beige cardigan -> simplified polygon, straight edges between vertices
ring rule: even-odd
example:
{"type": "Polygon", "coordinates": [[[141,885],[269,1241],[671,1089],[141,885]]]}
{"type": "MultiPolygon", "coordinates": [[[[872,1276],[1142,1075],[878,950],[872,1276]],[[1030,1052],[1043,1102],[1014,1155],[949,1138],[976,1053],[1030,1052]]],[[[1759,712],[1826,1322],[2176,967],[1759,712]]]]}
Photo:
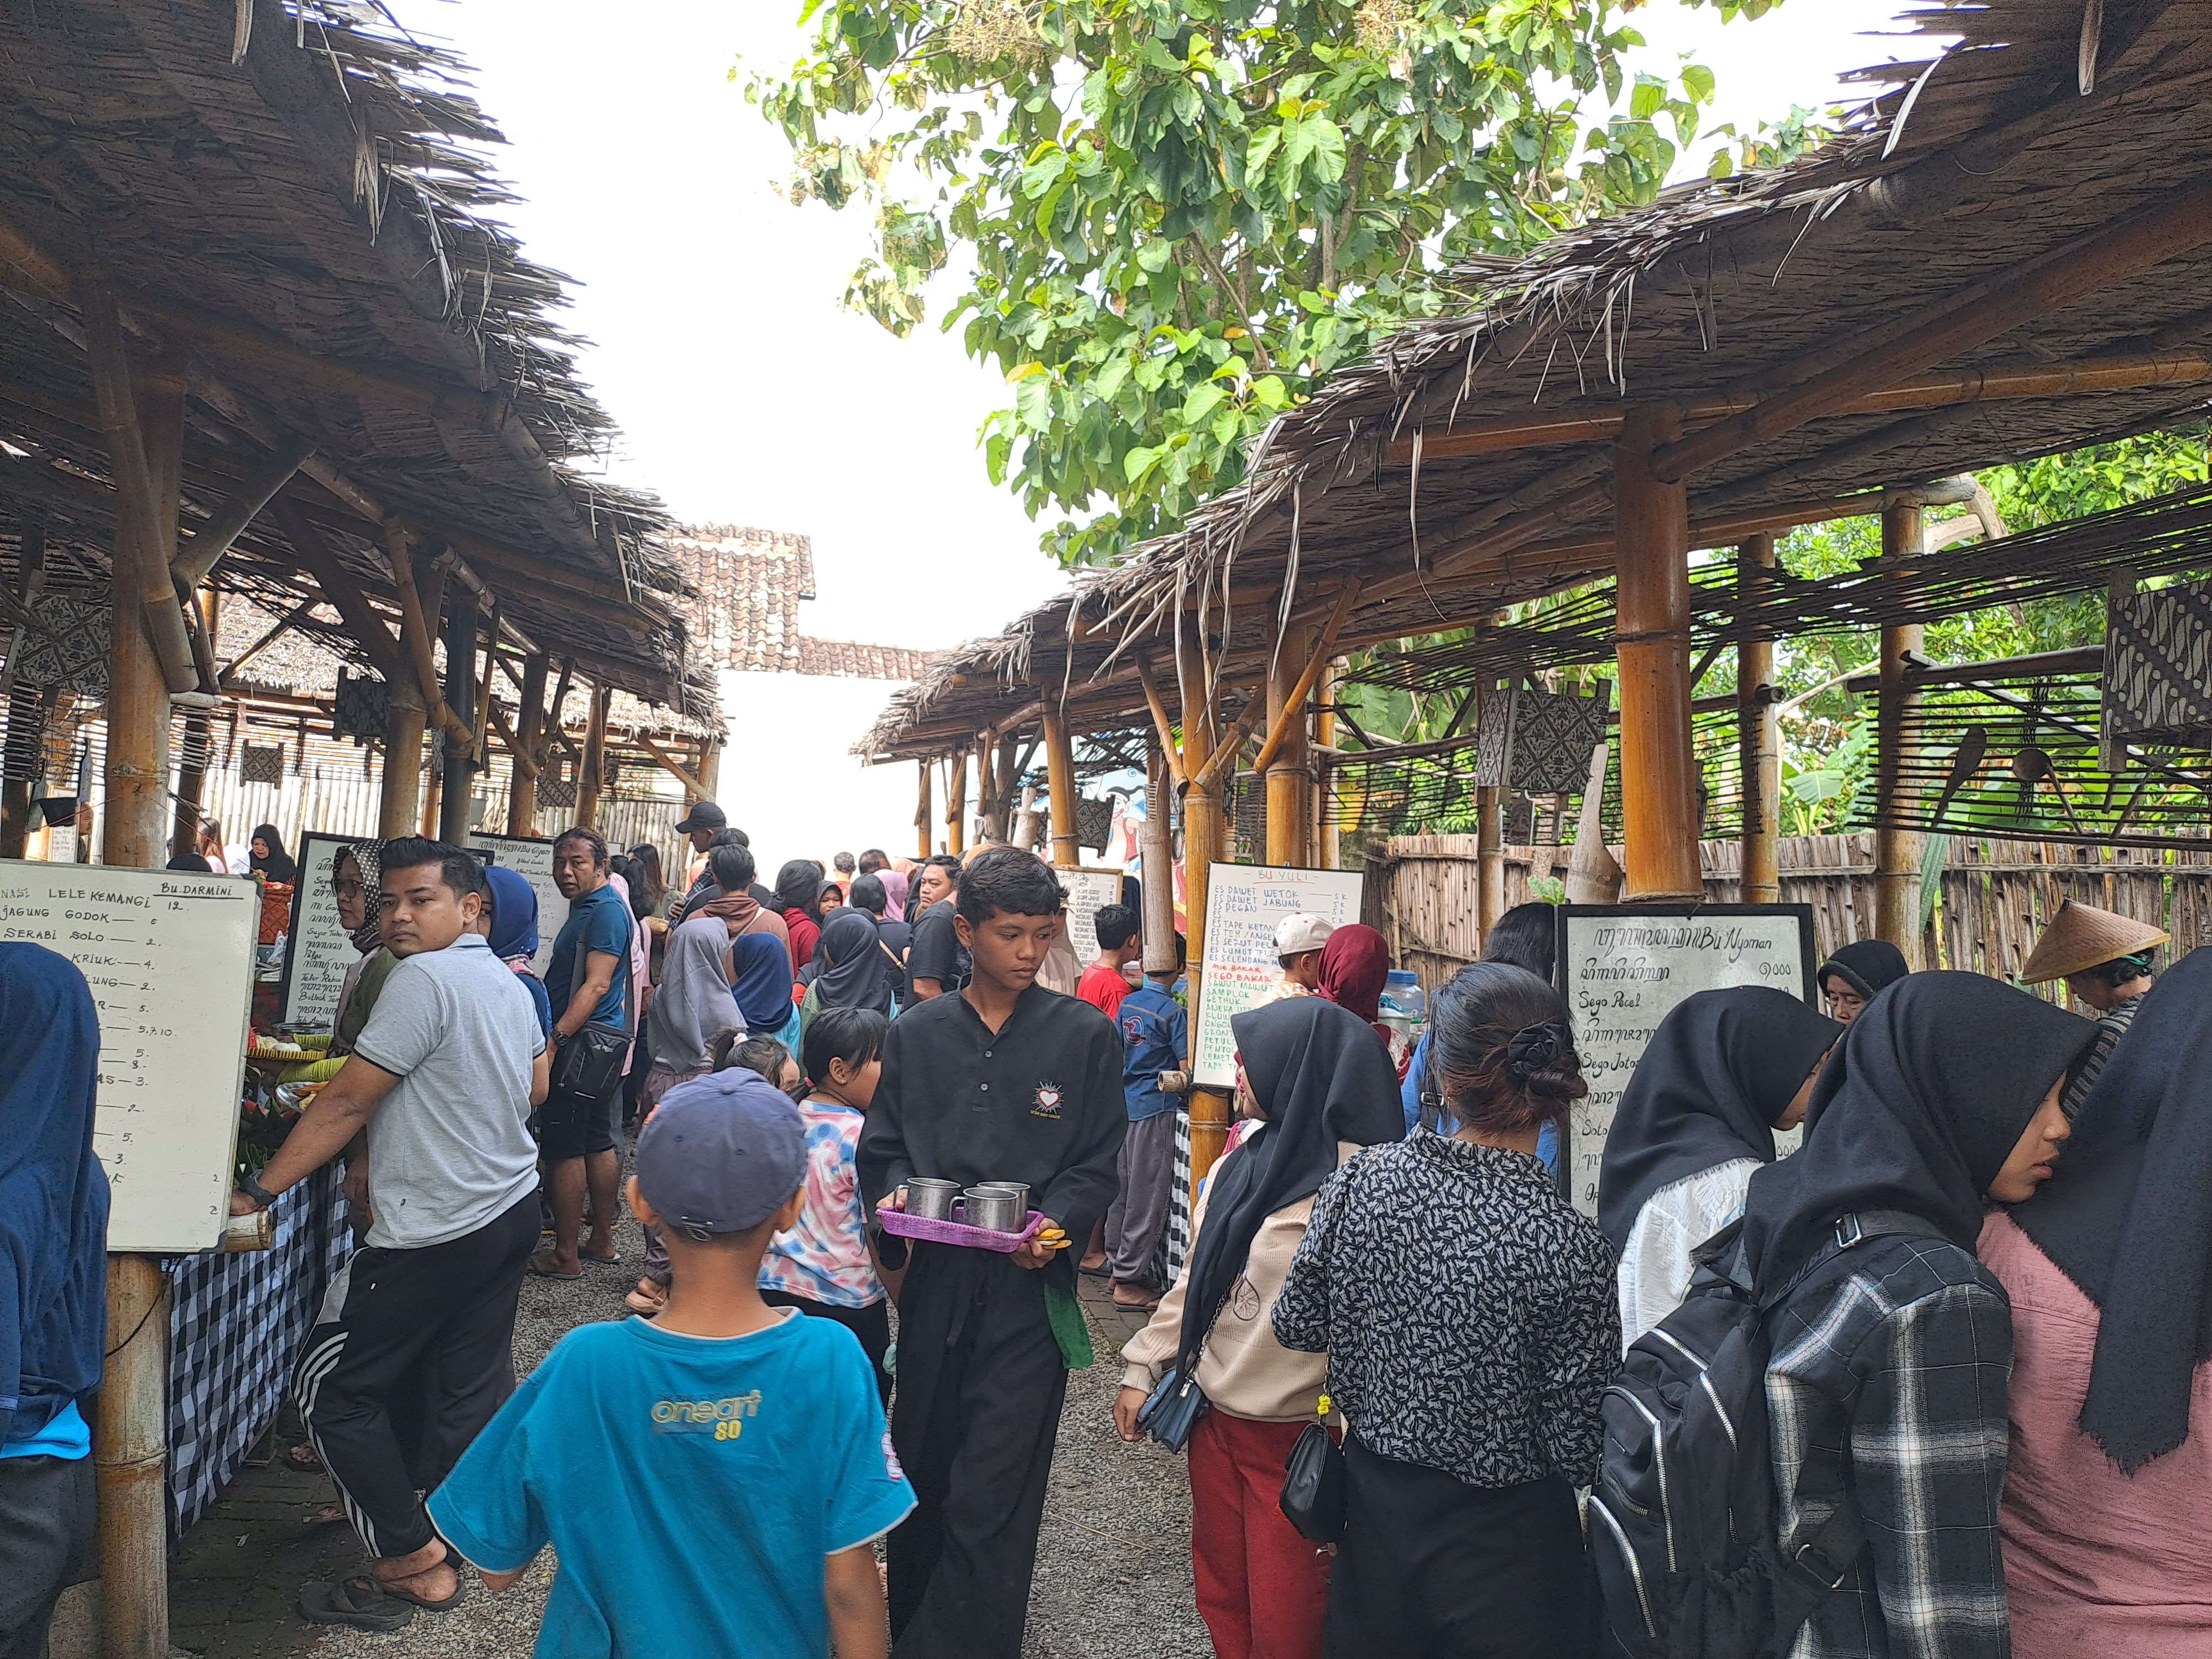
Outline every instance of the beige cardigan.
{"type": "MultiPolygon", "coordinates": [[[[1328,1356],[1287,1350],[1274,1337],[1270,1315],[1312,1214],[1311,1195],[1267,1216],[1255,1238],[1243,1273],[1235,1283],[1200,1355],[1197,1381],[1212,1407],[1239,1419],[1276,1421],[1314,1420],[1327,1378],[1328,1356]]],[[[1172,1364],[1180,1340],[1190,1258],[1187,1258],[1183,1273],[1145,1328],[1122,1348],[1123,1385],[1151,1390],[1172,1364]]],[[[1193,1255],[1205,1221],[1210,1185],[1193,1216],[1193,1255]]],[[[1340,1165],[1362,1149],[1352,1143],[1340,1143],[1340,1165]]]]}

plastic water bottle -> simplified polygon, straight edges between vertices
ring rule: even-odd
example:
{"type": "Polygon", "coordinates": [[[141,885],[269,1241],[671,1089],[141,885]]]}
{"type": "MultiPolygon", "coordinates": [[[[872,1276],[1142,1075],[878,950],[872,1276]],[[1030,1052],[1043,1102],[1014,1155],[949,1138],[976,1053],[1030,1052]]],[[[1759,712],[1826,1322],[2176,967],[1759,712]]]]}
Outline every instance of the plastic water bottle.
{"type": "Polygon", "coordinates": [[[1380,1013],[1383,1021],[1403,1031],[1409,1045],[1416,1043],[1425,1024],[1427,1006],[1425,995],[1415,974],[1409,970],[1390,969],[1380,1001],[1380,1013]]]}

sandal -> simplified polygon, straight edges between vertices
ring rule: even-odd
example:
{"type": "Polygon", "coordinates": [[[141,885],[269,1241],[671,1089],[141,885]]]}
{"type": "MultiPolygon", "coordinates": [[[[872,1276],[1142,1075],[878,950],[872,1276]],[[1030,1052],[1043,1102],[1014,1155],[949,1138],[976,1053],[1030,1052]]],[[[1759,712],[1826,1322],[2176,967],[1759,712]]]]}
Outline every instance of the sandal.
{"type": "Polygon", "coordinates": [[[308,1525],[312,1527],[349,1524],[350,1518],[342,1503],[334,1502],[323,1505],[309,1516],[308,1525]]]}
{"type": "Polygon", "coordinates": [[[285,1455],[285,1462],[291,1469],[305,1473],[320,1473],[325,1468],[312,1443],[302,1443],[292,1446],[285,1455]]]}
{"type": "Polygon", "coordinates": [[[338,1583],[310,1582],[301,1587],[297,1603],[299,1614],[309,1623],[346,1626],[375,1633],[391,1633],[404,1628],[413,1619],[415,1607],[389,1595],[370,1577],[355,1577],[338,1583]]]}
{"type": "Polygon", "coordinates": [[[618,1265],[622,1260],[618,1249],[603,1255],[580,1249],[579,1255],[581,1261],[599,1265],[618,1265]]]}
{"type": "Polygon", "coordinates": [[[412,1606],[436,1613],[442,1613],[453,1607],[463,1600],[468,1590],[467,1582],[458,1576],[459,1558],[449,1555],[442,1564],[456,1567],[456,1590],[447,1598],[435,1601],[426,1599],[397,1584],[379,1582],[385,1595],[412,1606]]]}
{"type": "Polygon", "coordinates": [[[562,1282],[572,1282],[581,1279],[586,1276],[580,1267],[574,1273],[561,1273],[542,1265],[540,1257],[532,1256],[526,1265],[526,1271],[531,1275],[543,1279],[562,1282]]]}

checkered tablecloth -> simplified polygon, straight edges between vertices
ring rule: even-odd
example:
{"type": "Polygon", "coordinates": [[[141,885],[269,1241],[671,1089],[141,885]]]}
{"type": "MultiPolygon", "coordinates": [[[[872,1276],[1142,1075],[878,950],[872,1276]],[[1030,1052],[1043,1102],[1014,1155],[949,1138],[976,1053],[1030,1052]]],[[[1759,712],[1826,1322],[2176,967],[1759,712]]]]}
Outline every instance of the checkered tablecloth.
{"type": "Polygon", "coordinates": [[[169,1522],[173,1537],[181,1534],[210,1506],[279,1411],[297,1352],[331,1279],[354,1249],[341,1194],[342,1166],[334,1164],[282,1194],[275,1206],[275,1242],[269,1251],[232,1254],[213,1251],[171,1259],[172,1301],[168,1426],[169,1522]]]}

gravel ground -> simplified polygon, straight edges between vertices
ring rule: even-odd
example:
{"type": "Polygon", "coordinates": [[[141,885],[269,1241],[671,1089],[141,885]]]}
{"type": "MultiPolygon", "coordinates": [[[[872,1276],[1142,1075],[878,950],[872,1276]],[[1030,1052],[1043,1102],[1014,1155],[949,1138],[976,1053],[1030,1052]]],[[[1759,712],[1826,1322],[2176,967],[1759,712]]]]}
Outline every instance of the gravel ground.
{"type": "MultiPolygon", "coordinates": [[[[1188,1548],[1188,1489],[1179,1461],[1155,1446],[1127,1447],[1114,1431],[1109,1413],[1121,1370],[1114,1356],[1129,1326],[1101,1304],[1100,1280],[1084,1280],[1098,1362],[1070,1377],[1033,1589],[1024,1659],[1205,1659],[1212,1651],[1194,1609],[1188,1548]]],[[[406,1654],[410,1659],[525,1659],[532,1651],[554,1570],[550,1551],[513,1589],[495,1597],[472,1581],[465,1604],[445,1615],[419,1613],[404,1630],[389,1637],[334,1628],[311,1650],[318,1659],[406,1654]]],[[[621,1267],[590,1267],[584,1280],[570,1283],[526,1279],[516,1332],[516,1364],[524,1372],[535,1366],[565,1332],[587,1321],[628,1316],[620,1302],[643,1259],[643,1240],[635,1223],[625,1216],[619,1231],[621,1267]]]]}

